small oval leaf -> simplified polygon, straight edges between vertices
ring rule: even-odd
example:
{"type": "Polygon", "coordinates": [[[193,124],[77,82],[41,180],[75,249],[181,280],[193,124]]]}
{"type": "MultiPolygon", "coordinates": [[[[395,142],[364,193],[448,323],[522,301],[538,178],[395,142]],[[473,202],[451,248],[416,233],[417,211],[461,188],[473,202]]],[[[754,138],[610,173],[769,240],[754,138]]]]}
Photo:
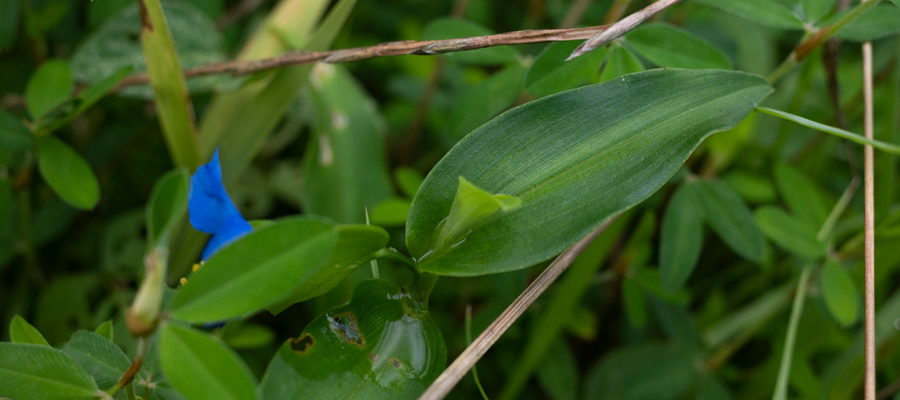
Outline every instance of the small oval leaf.
{"type": "Polygon", "coordinates": [[[26,104],[30,113],[35,120],[39,119],[45,114],[53,108],[69,99],[73,87],[72,75],[68,65],[65,61],[59,60],[51,60],[44,63],[31,77],[26,88],[26,104]]]}
{"type": "MultiPolygon", "coordinates": [[[[442,221],[449,216],[460,176],[489,193],[500,193],[521,198],[521,206],[509,212],[495,213],[473,229],[454,247],[441,255],[418,262],[419,269],[443,275],[470,276],[520,269],[550,258],[586,235],[613,215],[629,208],[651,195],[672,176],[701,141],[711,133],[731,128],[743,119],[772,89],[761,77],[739,72],[716,70],[686,70],[668,69],[632,74],[609,82],[571,90],[536,100],[502,114],[462,139],[431,171],[414,199],[407,224],[407,245],[414,258],[419,259],[431,251],[442,221]]],[[[758,253],[762,254],[762,240],[759,236],[758,253]]],[[[748,212],[749,226],[756,228],[748,212]]]]}
{"type": "Polygon", "coordinates": [[[34,137],[30,130],[22,124],[19,119],[0,108],[0,149],[11,151],[23,151],[30,150],[34,144],[34,137]]]}
{"type": "Polygon", "coordinates": [[[817,232],[812,226],[788,214],[780,208],[768,206],[756,210],[755,218],[760,229],[764,234],[780,246],[792,253],[807,259],[813,259],[823,256],[827,250],[825,244],[818,241],[816,237],[817,232]]]}
{"type": "Polygon", "coordinates": [[[730,63],[717,49],[703,40],[685,31],[668,24],[660,23],[642,25],[626,35],[626,43],[638,53],[660,67],[700,69],[707,68],[730,69],[730,63]]]}
{"type": "Polygon", "coordinates": [[[826,305],[833,317],[843,326],[850,326],[854,324],[858,317],[858,310],[859,294],[849,274],[843,267],[829,258],[824,264],[821,279],[821,291],[826,305]]]}
{"type": "Polygon", "coordinates": [[[47,135],[41,138],[38,147],[38,166],[42,175],[52,189],[65,201],[74,207],[87,210],[93,209],[99,201],[100,193],[99,184],[95,175],[86,161],[73,149],[55,137],[47,135]]]}
{"type": "Polygon", "coordinates": [[[699,258],[703,241],[703,216],[693,192],[690,187],[683,185],[677,189],[670,201],[662,222],[660,237],[660,262],[659,266],[662,285],[664,289],[674,292],[680,289],[691,275],[699,258]]]}
{"type": "Polygon", "coordinates": [[[746,259],[754,261],[760,261],[764,254],[764,239],[758,228],[753,216],[738,194],[729,186],[722,182],[707,182],[699,180],[690,183],[698,199],[706,221],[722,240],[732,249],[746,259]]]}

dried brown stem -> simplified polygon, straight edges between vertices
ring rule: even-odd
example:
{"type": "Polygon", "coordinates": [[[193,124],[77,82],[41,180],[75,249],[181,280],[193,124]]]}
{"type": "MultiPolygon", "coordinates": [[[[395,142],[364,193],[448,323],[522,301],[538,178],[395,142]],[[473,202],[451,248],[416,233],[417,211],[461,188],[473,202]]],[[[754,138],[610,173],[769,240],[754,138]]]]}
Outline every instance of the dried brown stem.
{"type": "MultiPolygon", "coordinates": [[[[344,63],[365,60],[380,57],[406,55],[433,55],[507,45],[578,40],[584,40],[606,30],[607,25],[572,29],[551,29],[515,31],[493,35],[444,40],[387,42],[373,46],[320,52],[293,52],[277,57],[253,60],[240,60],[212,63],[187,69],[183,72],[186,78],[223,74],[246,75],[282,67],[322,62],[329,63],[344,63]]],[[[119,83],[117,89],[131,86],[148,84],[148,78],[145,73],[129,76],[119,83]]]]}
{"type": "MultiPolygon", "coordinates": [[[[865,369],[864,396],[865,400],[876,400],[876,354],[875,321],[875,298],[874,293],[875,277],[874,273],[875,263],[875,251],[874,234],[875,230],[874,203],[874,149],[868,144],[864,149],[864,185],[865,207],[864,217],[865,235],[865,345],[865,369]]],[[[873,139],[874,123],[873,89],[872,82],[872,47],[871,42],[865,42],[862,46],[863,69],[864,115],[864,133],[866,138],[873,139]]]]}
{"type": "Polygon", "coordinates": [[[446,397],[450,391],[487,351],[523,313],[562,273],[587,247],[595,239],[617,218],[613,217],[574,245],[559,255],[513,302],[491,325],[486,328],[431,385],[419,398],[419,400],[440,400],[446,397]]]}
{"type": "Polygon", "coordinates": [[[570,60],[578,57],[602,46],[632,30],[645,21],[657,13],[681,1],[682,0],[658,0],[650,5],[634,13],[612,25],[607,29],[586,41],[576,48],[566,60],[570,60]]]}

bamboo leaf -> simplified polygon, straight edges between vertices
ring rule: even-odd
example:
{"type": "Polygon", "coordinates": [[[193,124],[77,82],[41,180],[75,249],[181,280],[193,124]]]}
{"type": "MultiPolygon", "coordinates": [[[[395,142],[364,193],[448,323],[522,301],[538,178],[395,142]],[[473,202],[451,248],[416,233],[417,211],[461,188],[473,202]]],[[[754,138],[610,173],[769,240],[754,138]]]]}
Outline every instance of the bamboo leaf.
{"type": "Polygon", "coordinates": [[[706,68],[731,69],[730,62],[716,48],[699,38],[685,31],[670,25],[661,23],[641,25],[626,35],[626,43],[638,53],[660,67],[701,69],[706,68]]]}

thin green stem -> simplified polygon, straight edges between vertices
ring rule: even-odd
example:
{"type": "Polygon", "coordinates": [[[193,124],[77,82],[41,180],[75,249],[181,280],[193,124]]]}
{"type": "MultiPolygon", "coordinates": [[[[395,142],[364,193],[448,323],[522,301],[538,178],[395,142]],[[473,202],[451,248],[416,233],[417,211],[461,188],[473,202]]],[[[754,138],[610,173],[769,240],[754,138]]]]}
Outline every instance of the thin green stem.
{"type": "Polygon", "coordinates": [[[829,236],[830,236],[837,221],[849,205],[850,202],[858,187],[860,182],[858,177],[854,177],[851,182],[842,194],[838,201],[828,216],[817,234],[817,238],[820,242],[824,240],[829,236]]]}
{"type": "Polygon", "coordinates": [[[861,14],[882,1],[880,0],[870,0],[861,3],[843,15],[835,22],[822,28],[813,34],[806,37],[800,43],[791,53],[767,78],[770,83],[774,83],[782,77],[807,56],[811,51],[819,46],[832,36],[836,32],[861,14]]]}
{"type": "MultiPolygon", "coordinates": [[[[468,346],[472,343],[471,322],[471,314],[472,308],[470,304],[466,306],[465,319],[465,328],[466,342],[468,346]]],[[[484,400],[489,400],[489,399],[480,381],[475,364],[473,364],[472,368],[472,372],[475,384],[482,396],[484,400]]]]}
{"type": "Polygon", "coordinates": [[[872,139],[841,129],[822,124],[799,116],[782,111],[763,107],[756,107],[756,111],[771,115],[823,132],[831,134],[838,137],[844,138],[862,145],[869,145],[879,150],[893,154],[900,154],[900,146],[872,139]]]}
{"type": "Polygon", "coordinates": [[[773,400],[786,400],[789,379],[793,353],[800,319],[802,315],[806,294],[807,286],[812,269],[812,264],[807,264],[802,270],[795,294],[788,329],[786,335],[784,348],[775,389],[773,396],[773,400]]]}

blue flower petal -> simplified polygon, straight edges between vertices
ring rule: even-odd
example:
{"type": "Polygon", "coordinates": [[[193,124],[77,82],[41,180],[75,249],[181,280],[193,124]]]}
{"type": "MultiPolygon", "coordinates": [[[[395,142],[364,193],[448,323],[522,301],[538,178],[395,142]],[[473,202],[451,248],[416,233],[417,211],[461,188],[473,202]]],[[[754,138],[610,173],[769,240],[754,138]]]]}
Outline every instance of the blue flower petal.
{"type": "Polygon", "coordinates": [[[241,236],[252,230],[251,226],[242,216],[226,192],[222,178],[222,172],[219,160],[219,154],[217,149],[210,162],[199,167],[192,177],[188,197],[188,208],[190,222],[195,229],[213,235],[202,252],[202,259],[206,259],[220,248],[241,236]]]}

